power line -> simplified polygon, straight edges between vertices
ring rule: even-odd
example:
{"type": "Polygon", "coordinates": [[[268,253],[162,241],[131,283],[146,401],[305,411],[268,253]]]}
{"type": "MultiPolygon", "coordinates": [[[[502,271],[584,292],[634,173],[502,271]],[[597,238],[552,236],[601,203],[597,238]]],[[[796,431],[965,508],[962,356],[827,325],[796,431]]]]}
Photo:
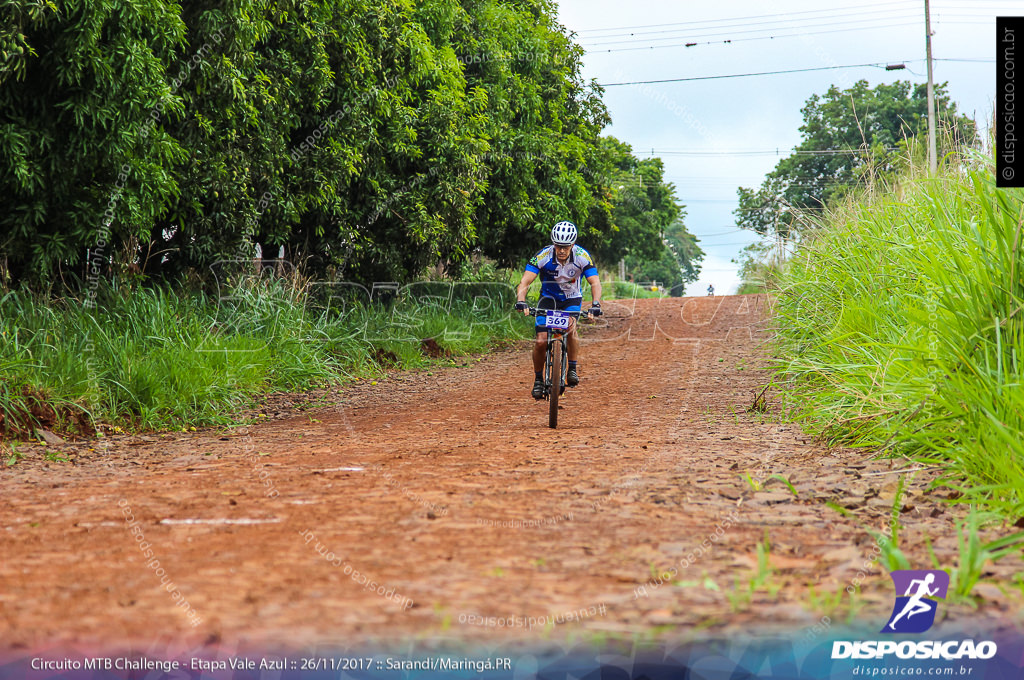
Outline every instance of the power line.
{"type": "MultiPolygon", "coordinates": [[[[636,47],[628,47],[601,49],[590,49],[585,51],[586,54],[596,54],[628,51],[651,50],[678,47],[691,47],[703,45],[728,44],[751,41],[772,40],[787,38],[873,30],[914,26],[918,25],[919,21],[903,21],[905,22],[814,31],[802,31],[795,33],[713,40],[693,40],[663,45],[648,45],[636,47]]],[[[934,23],[944,25],[988,25],[988,22],[950,21],[944,20],[939,17],[934,23]]]]}
{"type": "MultiPolygon", "coordinates": [[[[581,38],[581,42],[601,41],[623,37],[631,37],[642,39],[646,36],[659,35],[669,33],[705,33],[709,32],[718,33],[740,29],[751,29],[751,32],[761,32],[775,30],[788,30],[820,26],[824,24],[776,21],[767,22],[748,22],[705,27],[664,29],[655,31],[636,31],[581,38]],[[767,28],[751,28],[755,26],[770,26],[767,28]]],[[[830,21],[852,17],[864,16],[863,14],[851,13],[833,16],[808,18],[814,21],[820,19],[826,19],[830,21]]],[[[884,10],[870,14],[906,14],[913,10],[907,9],[884,10]]],[[[867,21],[878,21],[904,17],[881,16],[857,19],[858,22],[867,21]]],[[[680,34],[667,39],[677,39],[685,36],[680,34]]]]}
{"type": "Polygon", "coordinates": [[[851,65],[815,67],[787,70],[716,75],[712,76],[703,76],[642,81],[637,81],[614,83],[600,83],[599,86],[604,87],[631,85],[656,84],[692,81],[747,77],[816,71],[831,70],[849,68],[870,67],[883,68],[886,64],[881,62],[851,65]]]}
{"type": "MultiPolygon", "coordinates": [[[[701,182],[706,180],[711,182],[728,181],[739,181],[742,179],[752,179],[748,177],[739,178],[738,176],[692,177],[665,175],[662,181],[669,181],[673,182],[680,181],[688,183],[693,182],[701,182]]],[[[798,174],[787,175],[787,177],[793,177],[802,180],[816,180],[820,178],[817,174],[797,173],[798,174]]],[[[763,178],[763,174],[758,176],[763,178]]]]}
{"type": "Polygon", "coordinates": [[[769,40],[816,35],[884,29],[918,25],[916,20],[898,23],[827,30],[742,38],[701,41],[691,42],[693,41],[675,43],[666,45],[649,45],[645,46],[587,50],[586,54],[608,53],[628,51],[650,50],[677,47],[690,47],[703,45],[726,44],[753,41],[769,40]]]}
{"type": "MultiPolygon", "coordinates": [[[[775,148],[775,150],[765,151],[719,151],[715,152],[703,151],[663,151],[637,152],[640,153],[645,153],[649,156],[757,156],[781,156],[782,152],[791,153],[797,153],[775,148]]],[[[853,154],[857,152],[813,152],[820,155],[839,153],[848,153],[853,154]]]]}
{"type": "MultiPolygon", "coordinates": [[[[796,21],[823,19],[866,8],[868,13],[901,11],[905,8],[917,8],[917,2],[913,0],[899,0],[894,2],[849,6],[837,8],[828,8],[781,13],[732,17],[684,22],[673,22],[636,26],[617,26],[580,30],[575,33],[584,39],[590,38],[598,39],[612,36],[608,35],[583,35],[612,31],[633,31],[645,29],[658,29],[668,27],[684,27],[675,30],[685,30],[690,27],[734,21],[734,25],[749,25],[753,23],[773,23],[769,22],[751,22],[752,19],[771,19],[776,17],[791,20],[796,16],[796,21]],[[823,16],[797,17],[797,15],[816,14],[823,16]]],[[[943,9],[940,5],[936,7],[936,13],[967,9],[976,12],[1000,12],[1018,8],[1020,0],[1005,0],[1009,6],[997,6],[990,1],[985,5],[971,4],[969,7],[965,5],[956,5],[943,9]]],[[[719,28],[714,25],[708,28],[719,28]]]]}
{"type": "MultiPolygon", "coordinates": [[[[835,22],[785,26],[778,26],[770,28],[757,28],[746,30],[737,30],[726,27],[722,30],[690,36],[694,38],[706,38],[727,35],[740,35],[752,33],[763,33],[767,31],[787,31],[792,30],[803,31],[804,29],[834,26],[835,22]]],[[[873,22],[876,27],[879,20],[897,20],[912,19],[916,17],[917,13],[910,14],[909,11],[903,11],[900,16],[895,16],[861,19],[853,19],[844,21],[845,24],[857,24],[867,22],[873,22]]],[[[660,38],[641,38],[642,41],[651,42],[678,40],[685,36],[674,35],[660,38]]],[[[594,43],[590,46],[612,45],[639,41],[637,40],[612,40],[614,41],[594,43]]]]}
{"type": "MultiPolygon", "coordinates": [[[[859,178],[852,178],[848,180],[838,179],[829,179],[816,182],[785,182],[784,186],[788,188],[814,188],[837,185],[844,186],[851,186],[863,184],[867,181],[859,178]]],[[[692,183],[687,183],[683,186],[677,186],[676,189],[698,190],[703,189],[710,190],[725,187],[750,188],[757,189],[757,185],[763,184],[763,179],[756,183],[736,181],[732,182],[721,182],[709,185],[703,185],[692,183]]]]}
{"type": "Polygon", "coordinates": [[[701,235],[693,234],[699,238],[705,238],[721,236],[728,235],[733,235],[739,231],[750,231],[742,227],[735,227],[727,231],[701,235]]]}
{"type": "MultiPolygon", "coordinates": [[[[600,83],[599,86],[604,87],[631,85],[657,84],[679,82],[747,77],[817,71],[867,67],[884,68],[888,62],[877,62],[851,65],[839,65],[774,71],[716,75],[712,76],[702,76],[642,81],[637,81],[613,83],[600,83]]],[[[954,62],[958,61],[971,62],[978,62],[982,60],[948,58],[941,61],[954,62]]],[[[923,61],[922,59],[909,59],[897,63],[912,63],[923,61]]],[[[989,63],[993,62],[985,60],[989,63]]]]}
{"type": "MultiPolygon", "coordinates": [[[[589,43],[593,46],[616,43],[681,39],[685,35],[678,35],[661,38],[645,38],[649,36],[670,33],[681,34],[692,33],[691,37],[698,38],[722,34],[726,31],[733,33],[751,33],[771,31],[803,30],[809,28],[834,25],[837,20],[847,20],[842,23],[854,23],[875,22],[918,17],[919,13],[916,8],[909,7],[878,10],[870,12],[860,12],[842,13],[820,17],[807,17],[811,21],[826,19],[828,23],[804,23],[789,21],[747,22],[717,26],[667,29],[652,31],[635,31],[579,38],[581,44],[589,43]],[[635,39],[609,42],[597,42],[619,37],[635,39]],[[768,26],[768,28],[757,28],[749,30],[736,30],[749,28],[753,26],[768,26]],[[706,35],[696,35],[708,31],[713,32],[706,35]]],[[[936,16],[941,19],[942,17],[987,19],[995,17],[988,13],[936,10],[936,16]]]]}
{"type": "MultiPolygon", "coordinates": [[[[863,152],[857,149],[803,150],[777,148],[773,150],[718,150],[714,151],[700,150],[652,150],[648,152],[637,152],[644,153],[650,156],[677,155],[702,156],[725,155],[781,155],[785,153],[792,155],[824,155],[847,154],[857,154],[863,152]]],[[[885,151],[898,151],[898,147],[887,147],[885,151]]]]}
{"type": "MultiPolygon", "coordinates": [[[[740,187],[748,187],[754,184],[764,184],[764,178],[757,180],[744,181],[738,180],[722,180],[713,183],[687,182],[680,183],[674,188],[679,189],[693,189],[698,188],[711,190],[716,188],[733,186],[740,187]]],[[[847,185],[860,183],[866,181],[858,178],[845,179],[835,178],[824,178],[817,181],[785,181],[784,185],[788,187],[811,188],[826,185],[847,185]]]]}
{"type": "MultiPolygon", "coordinates": [[[[742,22],[752,19],[758,19],[776,17],[791,17],[804,14],[817,14],[838,11],[828,7],[827,9],[805,10],[792,12],[760,15],[753,15],[742,17],[732,17],[720,19],[713,19],[690,22],[681,22],[636,26],[613,27],[600,29],[584,29],[579,33],[613,30],[624,30],[654,28],[669,26],[674,26],[731,21],[742,22]]],[[[863,8],[881,7],[877,2],[872,4],[844,7],[839,11],[863,8]]],[[[891,5],[912,4],[911,0],[897,0],[896,2],[882,3],[891,5]]]]}
{"type": "Polygon", "coordinates": [[[727,247],[743,245],[743,246],[752,245],[748,242],[717,243],[704,243],[698,236],[698,243],[701,243],[706,246],[711,247],[727,247]]]}

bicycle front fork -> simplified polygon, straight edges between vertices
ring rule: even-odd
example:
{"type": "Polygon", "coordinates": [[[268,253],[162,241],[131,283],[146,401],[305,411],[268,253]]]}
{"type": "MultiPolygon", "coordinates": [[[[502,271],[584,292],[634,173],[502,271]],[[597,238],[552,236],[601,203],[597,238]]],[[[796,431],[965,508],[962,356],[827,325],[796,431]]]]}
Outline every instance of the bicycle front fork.
{"type": "Polygon", "coordinates": [[[557,372],[559,378],[557,382],[560,389],[559,396],[564,392],[566,384],[565,380],[567,365],[567,347],[563,337],[559,335],[549,339],[546,355],[545,372],[545,385],[549,395],[551,390],[556,384],[554,377],[556,374],[553,370],[553,347],[555,343],[560,343],[560,366],[557,372]]]}

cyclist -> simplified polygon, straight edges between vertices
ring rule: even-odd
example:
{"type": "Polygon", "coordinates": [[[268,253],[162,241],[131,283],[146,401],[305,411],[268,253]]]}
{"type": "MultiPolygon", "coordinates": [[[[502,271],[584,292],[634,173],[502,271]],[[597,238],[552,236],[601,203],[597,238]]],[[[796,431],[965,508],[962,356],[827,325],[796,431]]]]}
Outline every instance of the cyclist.
{"type": "MultiPolygon", "coordinates": [[[[551,244],[538,252],[527,264],[517,291],[516,309],[528,315],[527,290],[539,274],[541,281],[540,298],[537,309],[551,309],[580,312],[583,299],[580,284],[581,278],[586,278],[590,286],[592,298],[591,315],[601,316],[601,299],[602,291],[597,269],[592,258],[588,252],[575,244],[577,237],[577,228],[572,222],[562,221],[554,225],[551,231],[551,244]]],[[[536,323],[536,340],[533,350],[533,361],[535,372],[535,380],[531,394],[536,399],[542,399],[544,395],[543,370],[546,352],[547,336],[544,316],[538,316],[536,323]]],[[[568,333],[566,346],[568,362],[567,385],[574,388],[579,382],[577,370],[579,343],[574,320],[568,333]]]]}
{"type": "Polygon", "coordinates": [[[710,296],[714,296],[714,287],[710,283],[707,289],[707,295],[710,296]]]}

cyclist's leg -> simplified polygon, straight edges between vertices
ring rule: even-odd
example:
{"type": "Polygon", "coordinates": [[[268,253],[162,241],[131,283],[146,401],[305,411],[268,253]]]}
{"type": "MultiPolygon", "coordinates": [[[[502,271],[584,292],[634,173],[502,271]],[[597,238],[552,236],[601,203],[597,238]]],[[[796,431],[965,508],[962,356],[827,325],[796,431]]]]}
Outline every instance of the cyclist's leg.
{"type": "Polygon", "coordinates": [[[537,336],[533,349],[532,354],[533,363],[535,371],[535,378],[531,390],[531,396],[535,399],[539,400],[544,398],[545,390],[543,377],[544,367],[546,359],[547,341],[548,334],[546,330],[542,331],[538,327],[537,336]]]}
{"type": "MultiPolygon", "coordinates": [[[[577,361],[579,349],[576,320],[573,320],[569,332],[566,337],[566,350],[568,361],[577,361]]],[[[582,305],[582,299],[578,298],[567,300],[568,304],[564,307],[565,311],[576,312],[580,312],[582,305]]]]}
{"type": "Polygon", "coordinates": [[[536,338],[532,353],[534,369],[536,373],[542,373],[544,369],[544,364],[546,359],[547,331],[537,331],[536,338]]]}
{"type": "MultiPolygon", "coordinates": [[[[577,324],[575,319],[570,325],[570,329],[566,336],[565,347],[568,364],[567,377],[566,381],[568,386],[573,387],[579,384],[576,363],[579,352],[579,342],[577,332],[577,324]]],[[[564,310],[575,312],[581,311],[582,298],[575,298],[567,301],[564,310]]]]}
{"type": "Polygon", "coordinates": [[[565,347],[567,362],[567,374],[566,381],[568,386],[573,387],[579,384],[578,369],[577,362],[579,342],[575,327],[574,325],[566,336],[565,347]]]}
{"type": "MultiPolygon", "coordinates": [[[[535,371],[539,373],[543,371],[546,356],[547,330],[545,324],[546,316],[537,316],[535,324],[536,336],[536,341],[533,350],[533,360],[535,371]]],[[[537,306],[537,310],[546,309],[558,309],[559,307],[555,299],[548,296],[542,296],[539,300],[537,306]]]]}
{"type": "MultiPolygon", "coordinates": [[[[544,384],[541,378],[536,377],[543,374],[546,360],[548,333],[544,316],[537,316],[535,325],[536,339],[532,352],[532,357],[535,373],[535,380],[530,394],[536,399],[542,399],[544,395],[544,384]]],[[[538,302],[537,309],[552,309],[556,307],[555,301],[552,297],[542,296],[538,302]]]]}
{"type": "Polygon", "coordinates": [[[579,352],[579,341],[575,326],[573,326],[571,330],[567,335],[566,343],[567,353],[567,357],[569,361],[577,361],[579,352]]]}

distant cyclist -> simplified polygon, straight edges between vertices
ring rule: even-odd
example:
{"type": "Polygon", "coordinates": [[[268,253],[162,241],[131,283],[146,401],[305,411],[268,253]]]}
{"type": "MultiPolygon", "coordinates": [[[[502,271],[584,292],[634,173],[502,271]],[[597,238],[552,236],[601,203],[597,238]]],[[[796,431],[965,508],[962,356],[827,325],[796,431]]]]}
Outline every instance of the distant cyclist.
{"type": "MultiPolygon", "coordinates": [[[[590,254],[581,247],[575,245],[577,237],[577,228],[572,222],[560,221],[551,230],[552,245],[544,248],[529,261],[517,290],[517,301],[515,308],[528,314],[528,305],[525,300],[529,286],[539,275],[541,279],[540,299],[537,308],[571,311],[581,311],[583,298],[580,286],[581,279],[585,277],[590,285],[593,303],[589,312],[595,316],[601,316],[601,299],[602,291],[597,269],[590,254]]],[[[543,370],[546,352],[547,331],[544,325],[545,317],[538,316],[536,323],[536,340],[533,350],[533,361],[535,372],[535,380],[531,394],[537,400],[544,398],[543,370]]],[[[574,320],[567,335],[568,370],[566,380],[568,386],[573,387],[580,383],[577,372],[579,343],[574,320]]]]}
{"type": "Polygon", "coordinates": [[[710,296],[714,296],[715,294],[713,285],[709,284],[708,288],[707,289],[707,295],[710,296]]]}

